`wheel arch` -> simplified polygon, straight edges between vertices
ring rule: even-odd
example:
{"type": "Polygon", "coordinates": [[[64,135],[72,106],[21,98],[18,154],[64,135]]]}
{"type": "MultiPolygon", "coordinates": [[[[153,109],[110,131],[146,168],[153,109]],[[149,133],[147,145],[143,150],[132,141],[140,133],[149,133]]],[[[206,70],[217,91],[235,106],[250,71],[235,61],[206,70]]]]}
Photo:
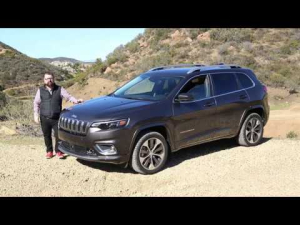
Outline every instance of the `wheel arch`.
{"type": "Polygon", "coordinates": [[[252,113],[256,113],[260,115],[262,118],[264,124],[265,126],[265,110],[263,106],[261,105],[255,105],[248,109],[244,111],[244,112],[239,124],[239,128],[237,134],[238,135],[246,118],[252,113]]]}
{"type": "Polygon", "coordinates": [[[137,129],[134,134],[130,145],[130,160],[131,158],[135,144],[136,144],[140,137],[146,133],[153,131],[153,132],[157,132],[164,136],[164,137],[166,140],[169,147],[169,150],[171,153],[174,148],[174,145],[171,134],[170,129],[163,123],[155,123],[153,124],[145,125],[137,129]]]}

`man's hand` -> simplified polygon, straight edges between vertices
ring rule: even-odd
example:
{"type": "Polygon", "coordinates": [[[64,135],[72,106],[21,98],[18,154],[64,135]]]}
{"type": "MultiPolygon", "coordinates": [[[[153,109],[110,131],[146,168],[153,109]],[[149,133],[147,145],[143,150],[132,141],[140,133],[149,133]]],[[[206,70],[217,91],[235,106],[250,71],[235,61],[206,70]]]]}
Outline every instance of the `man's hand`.
{"type": "Polygon", "coordinates": [[[76,103],[75,104],[83,103],[84,102],[83,99],[78,99],[76,103]]]}
{"type": "Polygon", "coordinates": [[[38,113],[34,113],[34,122],[38,124],[40,123],[40,118],[38,113]]]}

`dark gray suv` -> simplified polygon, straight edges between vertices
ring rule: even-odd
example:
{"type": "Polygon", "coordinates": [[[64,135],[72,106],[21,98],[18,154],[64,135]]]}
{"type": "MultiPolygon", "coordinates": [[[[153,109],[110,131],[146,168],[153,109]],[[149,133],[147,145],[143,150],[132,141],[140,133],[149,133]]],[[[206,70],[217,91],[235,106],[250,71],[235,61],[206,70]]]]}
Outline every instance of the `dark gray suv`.
{"type": "Polygon", "coordinates": [[[196,65],[179,65],[154,68],[142,74],[107,96],[96,98],[64,110],[61,114],[59,122],[59,149],[65,153],[83,160],[129,165],[138,173],[147,174],[156,173],[164,167],[169,154],[183,148],[219,139],[230,138],[236,138],[240,145],[251,146],[259,144],[263,136],[263,130],[269,118],[269,112],[267,88],[259,81],[254,73],[249,69],[234,65],[219,64],[210,66],[196,65]]]}

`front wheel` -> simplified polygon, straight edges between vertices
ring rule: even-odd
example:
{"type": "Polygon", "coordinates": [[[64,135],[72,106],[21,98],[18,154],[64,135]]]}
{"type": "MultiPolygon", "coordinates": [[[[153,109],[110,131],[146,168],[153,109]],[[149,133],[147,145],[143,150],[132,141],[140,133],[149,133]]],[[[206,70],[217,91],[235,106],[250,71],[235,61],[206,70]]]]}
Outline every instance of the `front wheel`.
{"type": "Polygon", "coordinates": [[[164,137],[160,133],[156,132],[150,132],[143,135],[138,141],[134,148],[131,163],[132,168],[137,172],[143,174],[153,174],[161,170],[164,166],[167,160],[168,156],[168,145],[164,137]]]}
{"type": "Polygon", "coordinates": [[[260,115],[256,113],[250,113],[252,114],[248,115],[243,124],[239,134],[237,138],[238,138],[238,143],[243,146],[253,146],[257,145],[261,142],[263,135],[263,133],[264,129],[262,119],[260,115]]]}

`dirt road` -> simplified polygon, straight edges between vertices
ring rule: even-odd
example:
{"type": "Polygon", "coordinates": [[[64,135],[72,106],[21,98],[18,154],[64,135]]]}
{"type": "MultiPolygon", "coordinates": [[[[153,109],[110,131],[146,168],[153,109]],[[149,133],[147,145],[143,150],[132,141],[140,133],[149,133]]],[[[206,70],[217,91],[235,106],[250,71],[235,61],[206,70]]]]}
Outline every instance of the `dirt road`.
{"type": "Polygon", "coordinates": [[[289,109],[281,110],[272,110],[270,113],[270,118],[265,128],[265,132],[264,135],[265,137],[269,137],[286,138],[286,136],[289,132],[293,131],[293,132],[297,133],[298,136],[300,136],[300,104],[293,104],[293,105],[288,108],[289,109]]]}
{"type": "Polygon", "coordinates": [[[238,146],[231,140],[224,140],[185,149],[174,154],[164,170],[154,175],[146,176],[134,173],[131,170],[112,165],[83,162],[71,157],[61,160],[55,157],[49,160],[45,159],[43,140],[38,138],[5,137],[0,135],[0,196],[300,196],[300,140],[264,139],[264,143],[256,147],[247,148],[238,146]]]}

